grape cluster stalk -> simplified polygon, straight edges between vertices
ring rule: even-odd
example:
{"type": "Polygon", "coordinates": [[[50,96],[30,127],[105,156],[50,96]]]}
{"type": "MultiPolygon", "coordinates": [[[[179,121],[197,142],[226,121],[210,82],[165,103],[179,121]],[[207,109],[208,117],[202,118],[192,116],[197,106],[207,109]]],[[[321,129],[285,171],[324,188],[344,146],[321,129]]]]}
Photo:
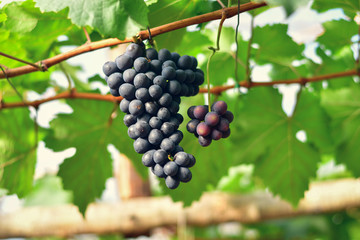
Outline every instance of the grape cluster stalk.
{"type": "Polygon", "coordinates": [[[183,120],[183,116],[178,113],[182,96],[193,96],[199,93],[199,87],[204,81],[204,74],[202,70],[197,68],[197,61],[195,57],[186,55],[181,56],[177,53],[164,49],[157,51],[153,48],[146,49],[143,43],[131,43],[126,49],[125,53],[119,56],[113,61],[107,61],[103,66],[103,71],[106,76],[105,79],[113,96],[122,96],[124,100],[120,101],[120,110],[125,113],[124,123],[128,128],[128,136],[134,140],[133,147],[136,152],[142,155],[142,164],[150,168],[153,174],[160,178],[164,178],[166,186],[171,189],[177,188],[181,182],[189,182],[192,178],[192,174],[189,168],[195,165],[196,159],[192,154],[186,153],[179,144],[183,138],[183,133],[178,129],[183,120]]]}

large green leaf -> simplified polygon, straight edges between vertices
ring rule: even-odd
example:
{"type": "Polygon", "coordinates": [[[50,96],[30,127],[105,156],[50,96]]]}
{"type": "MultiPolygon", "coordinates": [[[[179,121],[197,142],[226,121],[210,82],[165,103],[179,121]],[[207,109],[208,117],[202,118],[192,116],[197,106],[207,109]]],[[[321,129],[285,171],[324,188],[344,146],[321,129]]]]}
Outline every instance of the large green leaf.
{"type": "Polygon", "coordinates": [[[359,162],[360,150],[359,146],[360,142],[360,89],[358,85],[353,84],[350,88],[345,88],[337,90],[326,90],[322,92],[322,102],[324,107],[332,118],[332,127],[337,146],[336,156],[336,160],[341,163],[345,163],[348,168],[356,177],[360,177],[360,167],[359,162]]]}
{"type": "Polygon", "coordinates": [[[358,33],[358,25],[354,22],[356,21],[349,21],[341,19],[342,20],[337,20],[326,22],[323,25],[325,31],[324,34],[320,36],[317,40],[320,44],[324,45],[325,47],[333,52],[335,52],[345,46],[350,46],[352,43],[351,38],[358,33]]]}
{"type": "MultiPolygon", "coordinates": [[[[166,24],[172,22],[184,19],[190,17],[206,13],[214,10],[219,8],[220,4],[209,1],[189,1],[175,0],[177,1],[169,0],[162,0],[150,5],[149,8],[149,15],[150,27],[154,27],[166,24]]],[[[182,39],[186,33],[186,29],[183,28],[160,35],[155,38],[158,45],[159,49],[164,48],[174,51],[177,45],[181,43],[182,39]]]]}
{"type": "Polygon", "coordinates": [[[260,64],[273,63],[290,63],[294,60],[302,59],[301,54],[304,49],[304,45],[299,45],[292,40],[287,34],[287,25],[281,24],[275,24],[273,25],[266,25],[262,27],[255,27],[253,33],[253,43],[257,43],[259,46],[253,55],[256,62],[260,64]]]}
{"type": "Polygon", "coordinates": [[[16,109],[6,109],[0,111],[0,117],[1,121],[0,128],[0,188],[7,188],[11,194],[16,193],[19,197],[23,197],[32,189],[36,158],[36,137],[34,123],[30,116],[29,110],[24,108],[20,108],[16,109]]]}
{"type": "Polygon", "coordinates": [[[64,150],[71,147],[75,147],[76,151],[75,155],[65,160],[61,166],[58,175],[62,178],[64,187],[66,189],[72,190],[74,194],[74,203],[79,207],[80,211],[84,213],[88,204],[100,196],[105,186],[105,180],[112,176],[112,163],[110,154],[107,149],[108,144],[112,144],[134,161],[134,164],[143,176],[147,174],[146,168],[142,166],[140,155],[135,153],[132,146],[132,141],[127,135],[126,126],[123,124],[120,115],[110,121],[113,112],[114,104],[92,100],[73,100],[68,102],[74,112],[71,114],[61,114],[55,119],[51,121],[50,126],[52,131],[45,139],[46,146],[56,151],[64,150]]]}
{"type": "Polygon", "coordinates": [[[36,26],[38,21],[36,17],[30,13],[26,11],[26,9],[21,6],[14,4],[13,4],[4,9],[6,10],[5,12],[7,16],[7,19],[6,24],[7,28],[14,32],[26,33],[32,31],[36,26]]]}
{"type": "Polygon", "coordinates": [[[342,1],[336,0],[314,0],[312,7],[312,8],[321,12],[336,8],[342,8],[345,14],[352,18],[355,16],[360,9],[360,2],[357,0],[340,0],[342,1]]]}
{"type": "Polygon", "coordinates": [[[283,6],[286,12],[287,16],[291,15],[294,12],[300,7],[303,7],[307,5],[310,0],[267,0],[266,2],[271,6],[283,6]]]}
{"type": "Polygon", "coordinates": [[[269,88],[258,88],[250,91],[248,95],[244,99],[244,107],[239,121],[240,127],[236,129],[243,132],[242,136],[236,140],[239,147],[235,154],[245,162],[251,162],[255,161],[255,175],[263,179],[265,185],[269,187],[274,194],[278,194],[283,198],[295,205],[303,197],[304,191],[308,188],[309,178],[315,176],[317,163],[321,161],[318,149],[312,145],[313,142],[315,146],[332,145],[326,141],[328,129],[323,121],[326,117],[320,107],[317,99],[309,93],[304,93],[301,97],[293,116],[286,116],[281,107],[281,97],[276,90],[269,88]],[[301,130],[305,131],[307,136],[307,142],[300,142],[296,137],[296,133],[301,130]],[[327,142],[322,143],[323,139],[327,142]]]}
{"type": "Polygon", "coordinates": [[[79,26],[90,26],[96,29],[101,33],[107,36],[117,37],[121,39],[135,35],[141,28],[145,28],[148,24],[147,12],[148,12],[147,6],[143,0],[120,0],[122,1],[114,0],[84,0],[76,1],[66,0],[62,1],[52,0],[35,0],[37,6],[43,11],[53,11],[57,12],[65,8],[69,8],[69,17],[73,23],[79,26]]]}

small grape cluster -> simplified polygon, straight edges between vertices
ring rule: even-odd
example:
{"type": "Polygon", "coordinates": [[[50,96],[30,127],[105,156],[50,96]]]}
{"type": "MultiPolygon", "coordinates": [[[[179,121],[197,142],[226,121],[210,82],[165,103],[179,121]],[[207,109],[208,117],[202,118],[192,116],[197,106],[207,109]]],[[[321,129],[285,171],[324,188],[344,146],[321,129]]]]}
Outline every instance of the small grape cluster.
{"type": "Polygon", "coordinates": [[[143,155],[142,162],[146,167],[150,167],[152,172],[160,178],[165,178],[165,182],[168,188],[173,189],[177,188],[180,182],[187,182],[191,180],[192,176],[190,169],[196,161],[194,156],[185,152],[179,144],[183,138],[183,133],[178,129],[183,120],[182,115],[178,113],[182,96],[195,96],[199,91],[199,87],[204,81],[204,73],[197,66],[197,61],[195,57],[185,55],[181,56],[177,53],[162,49],[158,52],[152,48],[145,49],[144,45],[132,43],[126,49],[125,53],[119,56],[113,61],[106,62],[103,66],[103,71],[106,75],[105,79],[112,95],[124,97],[120,104],[120,110],[125,113],[124,122],[128,129],[128,136],[135,140],[133,145],[136,152],[143,155]]]}
{"type": "Polygon", "coordinates": [[[199,142],[201,146],[205,147],[210,145],[213,140],[218,140],[222,138],[227,138],[230,134],[230,124],[233,120],[234,116],[231,111],[227,111],[227,104],[223,101],[218,101],[213,103],[211,107],[211,111],[209,112],[208,105],[191,106],[188,110],[187,113],[191,120],[187,124],[187,128],[188,132],[193,133],[197,137],[199,142]]]}

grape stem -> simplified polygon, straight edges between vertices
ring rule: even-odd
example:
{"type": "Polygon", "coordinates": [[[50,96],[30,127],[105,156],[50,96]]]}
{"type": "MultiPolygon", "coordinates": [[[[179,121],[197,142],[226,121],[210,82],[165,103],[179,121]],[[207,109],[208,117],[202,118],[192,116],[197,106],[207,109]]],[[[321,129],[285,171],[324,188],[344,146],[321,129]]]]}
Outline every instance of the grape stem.
{"type": "Polygon", "coordinates": [[[222,17],[219,24],[217,36],[216,47],[217,48],[211,47],[208,48],[213,51],[209,57],[207,64],[207,80],[208,98],[208,107],[210,113],[211,111],[211,101],[210,86],[210,82],[209,73],[210,63],[211,59],[218,50],[220,50],[220,39],[222,27],[224,22],[226,18],[226,10],[223,10],[222,17]]]}

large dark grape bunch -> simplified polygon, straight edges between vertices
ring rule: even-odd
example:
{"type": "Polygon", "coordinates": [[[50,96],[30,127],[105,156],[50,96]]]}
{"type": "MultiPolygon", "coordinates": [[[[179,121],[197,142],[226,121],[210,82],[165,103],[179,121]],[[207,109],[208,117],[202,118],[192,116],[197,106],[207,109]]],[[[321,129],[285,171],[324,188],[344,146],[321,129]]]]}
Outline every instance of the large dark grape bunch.
{"type": "Polygon", "coordinates": [[[186,153],[180,145],[184,134],[178,129],[184,118],[178,112],[182,96],[195,96],[199,91],[199,87],[204,81],[204,73],[197,66],[197,61],[195,57],[185,55],[181,56],[177,53],[162,49],[158,52],[152,48],[145,49],[144,45],[132,43],[126,49],[125,53],[119,56],[113,61],[106,62],[103,66],[103,71],[106,75],[105,79],[112,95],[124,97],[120,104],[120,109],[125,113],[124,122],[128,129],[128,136],[135,140],[133,145],[136,152],[143,155],[142,162],[146,167],[150,167],[152,172],[160,178],[165,178],[165,182],[168,188],[173,189],[177,188],[180,182],[187,182],[191,180],[192,176],[190,169],[196,161],[193,155],[186,153]]]}
{"type": "Polygon", "coordinates": [[[230,134],[230,124],[233,120],[234,117],[231,111],[227,110],[227,104],[223,101],[218,101],[213,103],[211,107],[211,111],[209,112],[208,105],[191,106],[188,110],[188,115],[191,119],[187,124],[187,130],[192,133],[197,137],[199,142],[201,146],[205,147],[211,144],[212,140],[218,140],[222,138],[227,138],[230,134]]]}

